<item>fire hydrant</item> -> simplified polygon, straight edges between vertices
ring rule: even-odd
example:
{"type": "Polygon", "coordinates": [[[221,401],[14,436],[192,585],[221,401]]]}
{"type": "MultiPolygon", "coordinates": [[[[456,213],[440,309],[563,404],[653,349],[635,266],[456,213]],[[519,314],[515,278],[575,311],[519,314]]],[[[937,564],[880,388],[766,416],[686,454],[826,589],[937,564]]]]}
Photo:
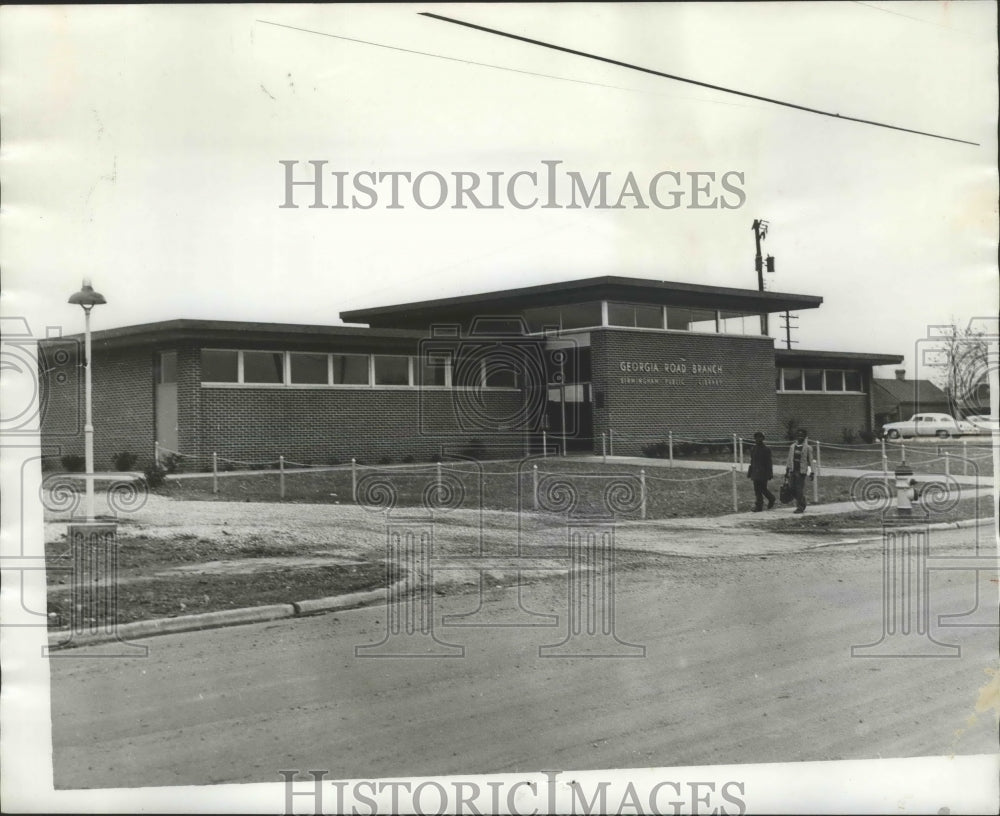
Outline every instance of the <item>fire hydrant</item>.
{"type": "Polygon", "coordinates": [[[897,515],[903,516],[912,515],[912,501],[917,498],[916,481],[912,479],[914,472],[905,463],[901,463],[895,470],[896,504],[897,515]]]}

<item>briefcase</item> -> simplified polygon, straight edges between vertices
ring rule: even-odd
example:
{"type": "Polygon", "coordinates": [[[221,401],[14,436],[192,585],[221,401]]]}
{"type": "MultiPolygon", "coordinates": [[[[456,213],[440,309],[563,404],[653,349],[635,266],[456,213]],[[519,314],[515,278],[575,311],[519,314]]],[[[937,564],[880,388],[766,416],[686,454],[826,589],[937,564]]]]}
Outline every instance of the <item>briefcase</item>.
{"type": "Polygon", "coordinates": [[[780,488],[779,495],[780,502],[783,504],[790,504],[794,499],[794,493],[792,486],[786,477],[780,488]]]}

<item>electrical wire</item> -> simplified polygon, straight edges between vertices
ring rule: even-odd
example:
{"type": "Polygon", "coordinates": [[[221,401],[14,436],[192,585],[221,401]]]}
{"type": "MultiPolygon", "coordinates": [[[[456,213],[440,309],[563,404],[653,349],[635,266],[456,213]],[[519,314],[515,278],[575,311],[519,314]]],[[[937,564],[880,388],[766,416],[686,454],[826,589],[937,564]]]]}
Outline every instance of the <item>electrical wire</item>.
{"type": "Polygon", "coordinates": [[[541,73],[481,62],[395,46],[294,26],[261,19],[256,19],[259,23],[341,40],[358,44],[362,44],[410,54],[429,57],[471,65],[507,71],[516,73],[617,90],[630,91],[634,89],[560,76],[541,73]]]}
{"type": "Polygon", "coordinates": [[[423,16],[484,32],[574,55],[689,84],[785,107],[805,112],[858,123],[975,146],[979,146],[979,143],[956,138],[839,114],[717,85],[675,75],[614,59],[514,34],[429,12],[418,12],[423,16]]]}

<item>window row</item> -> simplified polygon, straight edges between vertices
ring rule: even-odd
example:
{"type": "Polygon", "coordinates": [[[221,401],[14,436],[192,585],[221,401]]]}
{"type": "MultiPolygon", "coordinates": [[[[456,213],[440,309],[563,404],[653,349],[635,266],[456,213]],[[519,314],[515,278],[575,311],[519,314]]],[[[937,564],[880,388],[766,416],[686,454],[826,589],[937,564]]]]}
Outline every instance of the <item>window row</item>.
{"type": "Polygon", "coordinates": [[[553,329],[564,330],[605,326],[728,334],[761,335],[761,320],[758,314],[722,310],[602,301],[529,309],[523,313],[530,332],[540,332],[553,329]]]}
{"type": "Polygon", "coordinates": [[[445,357],[422,358],[418,356],[379,354],[345,354],[314,352],[246,351],[214,349],[201,349],[201,382],[212,384],[382,386],[411,386],[515,388],[518,384],[515,373],[507,369],[496,370],[485,365],[465,366],[461,372],[462,382],[454,382],[451,361],[445,357]]]}
{"type": "Polygon", "coordinates": [[[785,368],[778,368],[776,372],[776,390],[781,391],[840,392],[863,392],[862,380],[860,372],[855,370],[844,370],[785,368]]]}

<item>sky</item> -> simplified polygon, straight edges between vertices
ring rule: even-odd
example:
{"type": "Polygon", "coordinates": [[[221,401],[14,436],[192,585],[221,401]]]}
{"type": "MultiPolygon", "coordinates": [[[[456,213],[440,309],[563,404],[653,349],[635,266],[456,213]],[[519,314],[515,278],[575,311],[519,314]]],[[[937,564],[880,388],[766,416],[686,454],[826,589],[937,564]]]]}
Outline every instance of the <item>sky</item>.
{"type": "MultiPolygon", "coordinates": [[[[109,302],[92,313],[95,330],[179,318],[335,324],[344,310],[608,275],[755,289],[753,220],[769,221],[764,251],[777,259],[768,290],[823,296],[823,307],[799,313],[796,348],[902,354],[909,376],[924,374],[916,364],[927,328],[997,313],[997,66],[996,3],[972,2],[452,5],[0,6],[0,316],[25,319],[36,336],[82,331],[81,311],[65,301],[88,277],[109,302]],[[607,172],[613,199],[631,173],[641,189],[660,173],[738,175],[739,206],[694,208],[690,190],[678,208],[540,208],[385,207],[310,208],[308,191],[296,190],[297,208],[285,207],[284,161],[321,163],[331,173],[491,173],[543,172],[546,160],[589,180],[607,172]],[[968,144],[823,116],[626,69],[420,16],[424,10],[692,79],[834,113],[965,140],[968,144]]],[[[19,723],[47,738],[18,697],[19,723]]],[[[3,457],[4,479],[24,478],[12,456],[3,457]]],[[[36,488],[5,492],[8,510],[36,488]]],[[[41,550],[41,508],[28,503],[34,521],[41,550]]]]}
{"type": "Polygon", "coordinates": [[[83,316],[65,301],[87,276],[109,302],[93,312],[94,329],[182,318],[335,324],[343,310],[608,275],[755,289],[753,220],[769,221],[764,251],[777,259],[767,289],[823,296],[823,307],[798,314],[796,348],[903,354],[910,377],[928,327],[995,313],[998,301],[996,5],[988,2],[842,3],[779,4],[311,6],[307,5],[4,7],[0,12],[3,215],[2,223],[3,315],[24,317],[38,336],[50,325],[78,333],[83,316]],[[529,208],[421,207],[404,195],[399,209],[390,208],[386,181],[375,207],[313,208],[309,189],[294,188],[295,208],[285,207],[284,161],[293,161],[297,180],[309,177],[310,161],[325,161],[325,199],[331,199],[332,172],[421,173],[487,173],[545,172],[543,161],[559,162],[559,196],[567,196],[567,170],[589,182],[605,171],[613,202],[631,172],[642,191],[659,172],[676,172],[687,189],[678,208],[636,207],[529,208]],[[978,143],[972,145],[822,116],[639,72],[421,16],[424,10],[696,80],[822,110],[978,143]],[[742,192],[722,199],[740,206],[692,208],[691,173],[715,173],[711,201],[724,174],[742,192]]]}

